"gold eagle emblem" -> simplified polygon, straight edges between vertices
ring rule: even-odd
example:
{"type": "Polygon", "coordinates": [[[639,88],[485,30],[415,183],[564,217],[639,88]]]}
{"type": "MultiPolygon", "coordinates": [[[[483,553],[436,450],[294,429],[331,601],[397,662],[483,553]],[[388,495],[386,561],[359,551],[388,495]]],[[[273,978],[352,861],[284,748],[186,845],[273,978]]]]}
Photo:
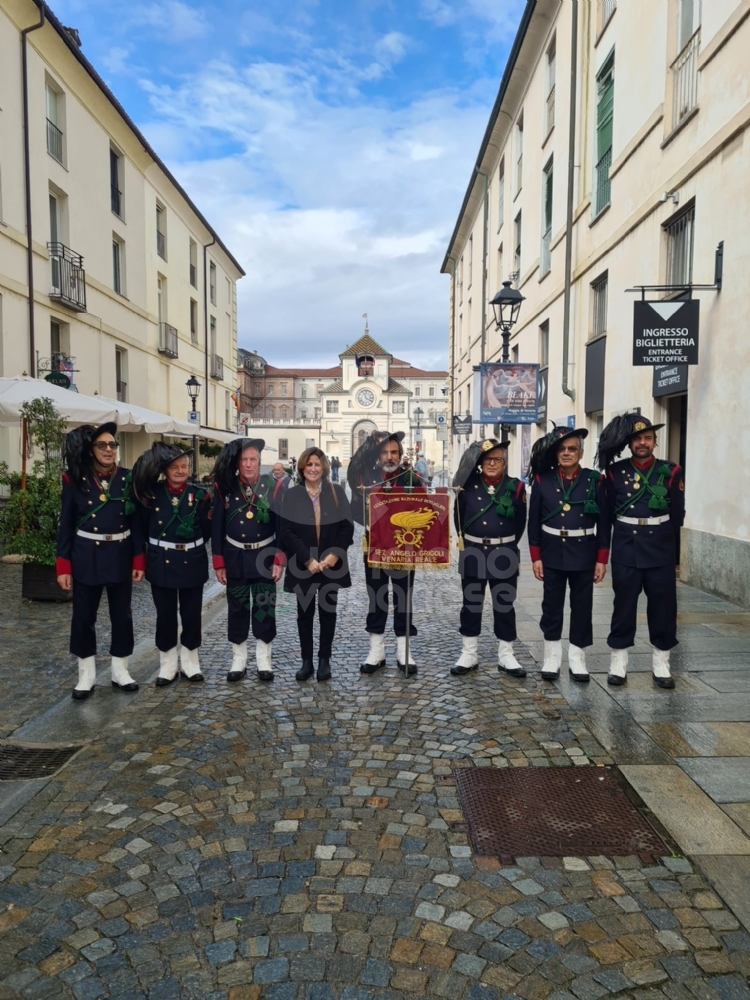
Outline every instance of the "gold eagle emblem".
{"type": "Polygon", "coordinates": [[[399,549],[408,545],[420,549],[422,546],[425,530],[429,528],[438,516],[437,512],[428,507],[417,510],[398,512],[390,516],[390,522],[398,527],[394,534],[394,541],[399,549]]]}

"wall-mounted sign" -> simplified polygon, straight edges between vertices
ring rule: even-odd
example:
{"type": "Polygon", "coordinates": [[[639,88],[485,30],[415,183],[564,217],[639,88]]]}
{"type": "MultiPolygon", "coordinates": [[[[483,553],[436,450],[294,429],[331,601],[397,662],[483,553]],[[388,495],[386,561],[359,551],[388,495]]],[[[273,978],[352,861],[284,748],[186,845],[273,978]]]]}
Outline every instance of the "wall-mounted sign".
{"type": "Polygon", "coordinates": [[[59,371],[52,371],[45,376],[45,380],[57,386],[67,389],[69,389],[71,384],[71,378],[66,373],[59,371]]]}
{"type": "Polygon", "coordinates": [[[653,372],[653,396],[658,397],[686,392],[688,388],[688,365],[684,364],[667,366],[655,366],[653,372]]]}
{"type": "Polygon", "coordinates": [[[480,366],[481,393],[480,414],[480,421],[484,423],[506,423],[515,424],[536,423],[539,419],[539,365],[523,363],[485,363],[480,366]]]}
{"type": "Polygon", "coordinates": [[[699,326],[700,304],[697,299],[677,302],[657,302],[635,301],[634,309],[633,366],[641,366],[686,364],[695,366],[699,361],[699,326]]]}
{"type": "Polygon", "coordinates": [[[196,411],[190,410],[187,414],[187,421],[192,424],[195,424],[196,426],[200,426],[200,411],[194,410],[196,411]]]}
{"type": "Polygon", "coordinates": [[[465,416],[457,415],[453,417],[453,435],[471,434],[473,427],[473,422],[470,414],[463,415],[465,416]]]}

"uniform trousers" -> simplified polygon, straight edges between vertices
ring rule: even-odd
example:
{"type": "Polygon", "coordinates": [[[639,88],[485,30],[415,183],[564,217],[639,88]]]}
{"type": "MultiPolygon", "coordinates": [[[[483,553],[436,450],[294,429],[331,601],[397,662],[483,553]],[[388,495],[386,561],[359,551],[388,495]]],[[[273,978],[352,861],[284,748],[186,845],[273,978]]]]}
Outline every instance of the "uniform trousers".
{"type": "Polygon", "coordinates": [[[669,650],[677,645],[676,630],[677,603],[676,598],[676,573],[674,565],[642,569],[612,562],[612,580],[614,595],[614,603],[610,634],[607,641],[609,646],[615,649],[625,649],[634,645],[638,599],[642,589],[647,596],[647,618],[650,642],[656,649],[669,650]]]}
{"type": "Polygon", "coordinates": [[[156,633],[156,647],[161,651],[166,652],[176,647],[178,639],[178,599],[182,629],[179,641],[184,649],[191,650],[200,648],[202,636],[201,621],[203,590],[203,585],[190,588],[164,588],[151,583],[151,590],[157,614],[156,633]]]}
{"type": "MultiPolygon", "coordinates": [[[[409,601],[410,618],[413,611],[411,601],[414,582],[414,571],[392,570],[369,566],[365,556],[365,578],[369,601],[369,610],[366,620],[366,632],[373,634],[385,634],[389,608],[389,593],[393,609],[393,626],[396,637],[406,637],[406,621],[407,597],[409,601]],[[389,592],[389,580],[392,588],[389,592]]],[[[411,620],[409,634],[412,638],[419,633],[411,620]]]]}
{"type": "Polygon", "coordinates": [[[255,639],[267,643],[271,643],[276,636],[276,585],[273,581],[261,578],[245,580],[227,578],[228,620],[228,640],[234,644],[240,644],[246,641],[251,629],[255,639]]]}
{"type": "Polygon", "coordinates": [[[295,588],[297,600],[297,621],[302,659],[312,659],[314,648],[313,632],[317,597],[318,614],[320,630],[318,657],[330,659],[335,631],[337,615],[337,602],[339,585],[335,583],[327,583],[319,587],[314,587],[304,593],[295,588]]]}
{"type": "Polygon", "coordinates": [[[581,648],[591,646],[593,642],[592,617],[593,595],[593,570],[573,571],[555,569],[544,565],[542,612],[540,624],[545,640],[552,641],[559,641],[562,635],[566,582],[570,591],[570,620],[569,639],[572,644],[581,648]]]}
{"type": "Polygon", "coordinates": [[[501,580],[491,580],[469,576],[462,576],[463,602],[460,617],[459,633],[464,636],[475,637],[480,636],[485,591],[489,583],[492,604],[494,631],[495,637],[499,640],[511,642],[517,638],[514,602],[517,595],[518,572],[501,580]]]}
{"type": "MultiPolygon", "coordinates": [[[[104,585],[87,585],[73,578],[73,603],[70,644],[70,652],[77,657],[84,659],[97,654],[96,634],[96,619],[104,585]]],[[[132,589],[132,581],[130,577],[120,583],[106,586],[111,627],[110,655],[116,657],[127,657],[132,654],[134,646],[134,637],[131,605],[132,589]]]]}

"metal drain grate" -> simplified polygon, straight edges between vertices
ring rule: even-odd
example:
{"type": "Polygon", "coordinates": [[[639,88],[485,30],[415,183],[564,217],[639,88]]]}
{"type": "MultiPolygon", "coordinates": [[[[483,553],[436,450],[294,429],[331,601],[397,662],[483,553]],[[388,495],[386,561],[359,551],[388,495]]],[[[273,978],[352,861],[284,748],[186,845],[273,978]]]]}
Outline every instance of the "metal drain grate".
{"type": "Polygon", "coordinates": [[[7,744],[0,744],[0,781],[23,780],[49,777],[61,768],[75,754],[83,747],[79,745],[56,747],[38,747],[7,744]]]}
{"type": "Polygon", "coordinates": [[[608,769],[600,767],[559,768],[456,769],[457,788],[475,854],[496,857],[546,856],[551,857],[603,855],[608,856],[640,855],[663,856],[671,852],[629,799],[608,769]]]}

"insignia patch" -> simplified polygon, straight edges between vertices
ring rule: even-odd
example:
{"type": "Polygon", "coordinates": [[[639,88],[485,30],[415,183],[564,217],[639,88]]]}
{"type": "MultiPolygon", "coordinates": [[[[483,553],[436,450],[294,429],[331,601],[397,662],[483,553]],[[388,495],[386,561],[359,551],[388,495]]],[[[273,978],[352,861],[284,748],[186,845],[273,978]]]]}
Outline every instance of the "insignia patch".
{"type": "Polygon", "coordinates": [[[679,483],[679,487],[680,491],[684,491],[684,480],[680,480],[679,483]]]}
{"type": "Polygon", "coordinates": [[[481,448],[482,452],[486,452],[493,449],[498,447],[497,443],[491,440],[486,440],[482,442],[481,448]]]}
{"type": "Polygon", "coordinates": [[[634,425],[634,432],[642,431],[647,429],[647,425],[641,421],[637,421],[634,425]]]}

